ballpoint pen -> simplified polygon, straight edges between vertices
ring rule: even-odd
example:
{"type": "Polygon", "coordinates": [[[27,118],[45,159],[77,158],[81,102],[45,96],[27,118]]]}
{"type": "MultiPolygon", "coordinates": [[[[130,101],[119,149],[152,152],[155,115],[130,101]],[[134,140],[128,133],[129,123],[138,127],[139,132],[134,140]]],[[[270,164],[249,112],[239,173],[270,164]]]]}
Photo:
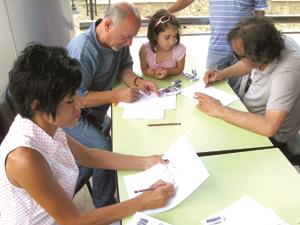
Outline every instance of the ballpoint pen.
{"type": "MultiPolygon", "coordinates": [[[[213,72],[211,76],[209,78],[214,76],[215,74],[218,70],[218,65],[216,65],[213,70],[213,72]]],[[[209,86],[209,82],[206,82],[208,83],[204,86],[207,87],[209,86]]]]}

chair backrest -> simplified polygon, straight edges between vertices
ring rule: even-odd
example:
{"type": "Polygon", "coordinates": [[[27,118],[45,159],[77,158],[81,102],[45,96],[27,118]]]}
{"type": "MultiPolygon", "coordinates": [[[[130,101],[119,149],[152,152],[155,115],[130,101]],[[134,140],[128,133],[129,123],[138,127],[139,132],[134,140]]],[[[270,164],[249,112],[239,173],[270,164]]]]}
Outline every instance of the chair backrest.
{"type": "Polygon", "coordinates": [[[1,143],[8,131],[10,126],[12,123],[17,113],[16,114],[16,109],[14,101],[12,96],[8,88],[6,86],[5,88],[1,90],[0,95],[0,143],[1,143]]]}

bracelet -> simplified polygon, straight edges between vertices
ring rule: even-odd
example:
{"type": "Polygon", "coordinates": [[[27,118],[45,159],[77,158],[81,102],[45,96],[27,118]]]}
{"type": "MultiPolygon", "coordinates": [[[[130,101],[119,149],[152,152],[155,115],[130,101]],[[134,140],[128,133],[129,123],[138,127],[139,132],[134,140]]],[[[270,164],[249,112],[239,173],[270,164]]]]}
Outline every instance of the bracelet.
{"type": "Polygon", "coordinates": [[[137,87],[137,84],[136,83],[138,79],[140,79],[145,80],[141,77],[137,76],[134,78],[133,84],[135,84],[133,85],[137,87]]]}

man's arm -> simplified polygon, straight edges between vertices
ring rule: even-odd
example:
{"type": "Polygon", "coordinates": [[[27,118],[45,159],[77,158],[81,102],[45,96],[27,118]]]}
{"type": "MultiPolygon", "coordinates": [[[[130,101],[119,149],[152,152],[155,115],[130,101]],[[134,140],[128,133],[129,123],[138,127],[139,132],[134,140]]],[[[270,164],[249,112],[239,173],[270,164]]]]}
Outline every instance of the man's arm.
{"type": "Polygon", "coordinates": [[[124,70],[120,71],[119,77],[120,77],[122,81],[128,85],[132,85],[141,90],[147,94],[150,94],[150,92],[153,92],[159,95],[159,92],[157,87],[156,84],[151,81],[147,80],[145,80],[142,78],[136,75],[132,70],[133,69],[126,68],[128,69],[122,69],[124,70]]]}
{"type": "Polygon", "coordinates": [[[126,84],[132,86],[136,86],[137,79],[143,79],[138,77],[140,76],[138,76],[134,73],[132,69],[128,68],[121,70],[119,74],[120,79],[126,84]]]}
{"type": "Polygon", "coordinates": [[[223,73],[225,77],[223,78],[228,78],[237,76],[241,76],[246,75],[251,73],[252,68],[248,67],[246,64],[241,61],[238,62],[233,65],[222,70],[222,74],[223,73]]]}
{"type": "Polygon", "coordinates": [[[196,97],[199,101],[197,106],[200,110],[209,115],[223,120],[229,123],[250,131],[269,137],[271,137],[277,132],[281,125],[288,112],[287,111],[279,110],[271,109],[273,110],[267,110],[265,114],[263,115],[247,112],[243,112],[224,106],[217,100],[207,95],[200,93],[196,93],[196,97]]]}
{"type": "Polygon", "coordinates": [[[127,88],[122,88],[106,91],[89,91],[86,95],[81,97],[83,108],[95,107],[106,104],[117,103],[122,101],[123,102],[131,102],[135,101],[138,97],[139,96],[138,89],[133,87],[130,88],[126,87],[127,88]]]}
{"type": "Polygon", "coordinates": [[[220,113],[217,117],[227,122],[247,130],[263,135],[268,137],[272,137],[279,129],[283,121],[287,114],[287,111],[277,110],[270,110],[266,111],[265,115],[261,115],[247,112],[243,112],[226,107],[223,107],[220,113]]]}
{"type": "Polygon", "coordinates": [[[241,76],[245,75],[250,74],[252,69],[245,64],[241,61],[239,61],[239,62],[233,65],[222,70],[212,69],[208,69],[205,73],[203,80],[206,85],[210,85],[216,81],[221,80],[232,77],[237,76],[241,76]]]}
{"type": "Polygon", "coordinates": [[[176,2],[167,8],[167,9],[170,13],[174,13],[179,11],[185,8],[190,5],[190,4],[194,2],[194,0],[177,0],[176,2]]]}

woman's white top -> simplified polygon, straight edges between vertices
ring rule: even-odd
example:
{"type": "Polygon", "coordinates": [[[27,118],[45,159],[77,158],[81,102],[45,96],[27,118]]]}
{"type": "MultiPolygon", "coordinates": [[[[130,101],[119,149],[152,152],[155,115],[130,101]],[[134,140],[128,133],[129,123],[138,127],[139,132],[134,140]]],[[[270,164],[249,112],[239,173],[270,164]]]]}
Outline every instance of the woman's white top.
{"type": "Polygon", "coordinates": [[[62,129],[58,128],[53,138],[33,122],[31,120],[23,118],[19,115],[17,115],[0,147],[0,225],[35,225],[39,224],[44,225],[51,225],[56,223],[53,219],[26,191],[11,184],[7,177],[5,170],[5,162],[8,154],[15,149],[21,146],[32,148],[42,154],[42,155],[48,163],[54,175],[59,183],[69,196],[73,198],[76,183],[78,176],[78,167],[72,154],[68,146],[66,136],[62,129]]]}

